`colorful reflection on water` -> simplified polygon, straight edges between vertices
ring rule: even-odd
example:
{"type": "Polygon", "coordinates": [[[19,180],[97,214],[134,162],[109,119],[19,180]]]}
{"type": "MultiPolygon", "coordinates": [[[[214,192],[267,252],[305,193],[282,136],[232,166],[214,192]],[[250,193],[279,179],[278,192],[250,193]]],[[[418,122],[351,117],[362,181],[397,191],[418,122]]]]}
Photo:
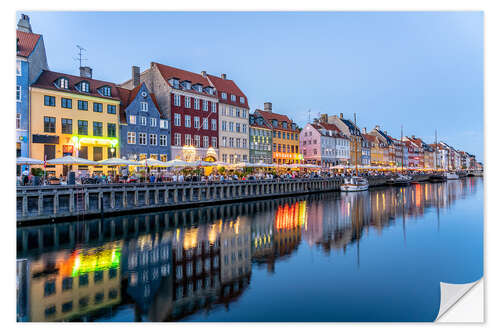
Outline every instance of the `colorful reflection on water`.
{"type": "Polygon", "coordinates": [[[199,208],[21,228],[17,229],[18,262],[17,321],[175,321],[182,320],[205,321],[433,321],[439,309],[439,282],[466,283],[482,277],[482,218],[483,186],[481,178],[468,178],[441,184],[418,184],[403,188],[381,188],[362,193],[330,193],[199,208]]]}

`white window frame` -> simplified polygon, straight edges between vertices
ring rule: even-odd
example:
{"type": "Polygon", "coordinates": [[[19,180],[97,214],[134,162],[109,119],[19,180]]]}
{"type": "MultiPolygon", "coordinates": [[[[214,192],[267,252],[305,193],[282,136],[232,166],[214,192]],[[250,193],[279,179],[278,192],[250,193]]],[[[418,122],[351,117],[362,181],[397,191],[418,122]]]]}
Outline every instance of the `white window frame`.
{"type": "Polygon", "coordinates": [[[16,100],[17,102],[21,102],[22,98],[22,89],[20,85],[16,85],[16,100]]]}
{"type": "Polygon", "coordinates": [[[127,144],[136,144],[137,140],[136,142],[136,132],[129,132],[131,131],[127,132],[127,144]]]}
{"type": "Polygon", "coordinates": [[[181,101],[180,96],[181,95],[175,94],[174,94],[174,105],[176,106],[180,106],[181,104],[180,99],[181,101]]]}
{"type": "Polygon", "coordinates": [[[202,127],[204,130],[208,130],[208,118],[204,117],[202,123],[202,127]]]}
{"type": "Polygon", "coordinates": [[[146,126],[147,126],[147,117],[142,116],[140,117],[141,121],[141,125],[146,126]]]}
{"type": "Polygon", "coordinates": [[[143,101],[139,103],[141,103],[141,107],[140,110],[144,112],[147,112],[148,110],[148,103],[143,101]]]}
{"type": "Polygon", "coordinates": [[[221,98],[225,100],[227,100],[227,94],[224,92],[221,93],[221,98]]]}
{"type": "Polygon", "coordinates": [[[22,69],[21,60],[16,60],[16,76],[21,76],[22,74],[22,69]]]}
{"type": "Polygon", "coordinates": [[[207,100],[204,100],[202,101],[203,111],[208,111],[208,102],[207,100]]]}
{"type": "Polygon", "coordinates": [[[230,97],[232,102],[235,102],[236,100],[236,96],[233,94],[232,93],[230,97]]]}
{"type": "Polygon", "coordinates": [[[211,129],[215,131],[217,130],[217,123],[216,119],[211,119],[211,129]]]}
{"type": "Polygon", "coordinates": [[[194,116],[193,123],[194,128],[196,129],[200,129],[200,117],[196,116],[194,116]]]}
{"type": "Polygon", "coordinates": [[[160,135],[159,142],[160,146],[167,146],[167,135],[160,135]]]}
{"type": "Polygon", "coordinates": [[[213,148],[217,148],[217,137],[212,137],[211,139],[211,143],[213,148]]]}
{"type": "Polygon", "coordinates": [[[217,106],[215,102],[212,102],[211,105],[211,111],[214,113],[218,112],[217,111],[217,106]]]}
{"type": "Polygon", "coordinates": [[[185,101],[184,105],[185,103],[185,108],[191,108],[191,98],[187,96],[184,96],[185,101]]]}
{"type": "Polygon", "coordinates": [[[153,127],[157,127],[157,119],[155,117],[151,117],[150,120],[150,126],[153,127]]]}
{"type": "Polygon", "coordinates": [[[198,98],[194,98],[194,109],[196,110],[200,110],[200,99],[198,98]]]}
{"type": "Polygon", "coordinates": [[[168,124],[167,120],[163,119],[160,119],[160,128],[164,129],[168,129],[168,124]]]}
{"type": "Polygon", "coordinates": [[[182,138],[180,133],[174,133],[174,146],[181,146],[181,142],[182,138]]]}
{"type": "Polygon", "coordinates": [[[130,115],[129,118],[129,124],[134,124],[138,123],[136,121],[136,116],[134,115],[130,115]]]}
{"type": "Polygon", "coordinates": [[[203,136],[203,146],[204,148],[208,148],[209,146],[209,137],[207,136],[203,136]]]}
{"type": "Polygon", "coordinates": [[[147,135],[147,133],[141,132],[140,132],[138,136],[139,140],[139,145],[147,145],[148,140],[147,135]],[[143,141],[145,143],[140,143],[143,141]]]}
{"type": "Polygon", "coordinates": [[[196,148],[200,148],[201,146],[201,142],[200,135],[194,135],[194,145],[196,148]]]}
{"type": "Polygon", "coordinates": [[[189,115],[185,115],[184,118],[185,122],[184,126],[187,128],[191,128],[191,116],[189,115]]]}
{"type": "Polygon", "coordinates": [[[157,138],[157,134],[150,134],[149,137],[149,145],[156,146],[158,143],[157,138]]]}
{"type": "Polygon", "coordinates": [[[181,126],[181,114],[177,113],[175,113],[174,116],[174,126],[181,126]]]}
{"type": "Polygon", "coordinates": [[[186,145],[190,146],[192,143],[192,139],[191,134],[185,134],[185,145],[186,145]]]}
{"type": "Polygon", "coordinates": [[[245,102],[245,98],[244,97],[240,97],[240,104],[244,104],[245,102]]]}

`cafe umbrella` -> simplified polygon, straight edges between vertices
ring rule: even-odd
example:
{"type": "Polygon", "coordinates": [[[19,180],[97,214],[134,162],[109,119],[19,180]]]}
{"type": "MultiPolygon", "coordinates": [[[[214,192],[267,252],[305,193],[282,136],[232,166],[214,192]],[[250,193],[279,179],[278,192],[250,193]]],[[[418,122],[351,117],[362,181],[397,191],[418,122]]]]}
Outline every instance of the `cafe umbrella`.
{"type": "Polygon", "coordinates": [[[40,160],[35,159],[26,157],[17,157],[16,162],[17,165],[43,165],[44,162],[40,160]]]}

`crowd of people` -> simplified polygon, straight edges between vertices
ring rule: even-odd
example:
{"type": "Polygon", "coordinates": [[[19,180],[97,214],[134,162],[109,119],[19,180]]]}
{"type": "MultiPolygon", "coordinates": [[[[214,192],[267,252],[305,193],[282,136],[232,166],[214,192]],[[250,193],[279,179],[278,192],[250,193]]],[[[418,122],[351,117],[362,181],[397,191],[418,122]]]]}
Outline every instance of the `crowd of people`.
{"type": "MultiPolygon", "coordinates": [[[[214,168],[210,174],[204,174],[203,169],[167,170],[163,169],[149,170],[137,170],[132,172],[125,167],[117,172],[113,172],[106,175],[103,173],[75,173],[73,178],[69,173],[66,175],[37,177],[31,174],[26,169],[17,179],[17,185],[27,186],[40,185],[97,184],[130,183],[190,182],[196,181],[207,182],[241,181],[254,180],[279,179],[314,178],[348,177],[356,173],[354,170],[345,170],[337,171],[312,169],[296,171],[284,169],[254,169],[250,172],[244,172],[241,170],[234,170],[228,169],[222,170],[214,168]]],[[[382,172],[372,170],[358,173],[358,176],[365,177],[369,177],[385,175],[394,176],[401,173],[393,172],[382,172]]],[[[412,171],[403,172],[408,175],[422,174],[424,172],[412,171]]]]}

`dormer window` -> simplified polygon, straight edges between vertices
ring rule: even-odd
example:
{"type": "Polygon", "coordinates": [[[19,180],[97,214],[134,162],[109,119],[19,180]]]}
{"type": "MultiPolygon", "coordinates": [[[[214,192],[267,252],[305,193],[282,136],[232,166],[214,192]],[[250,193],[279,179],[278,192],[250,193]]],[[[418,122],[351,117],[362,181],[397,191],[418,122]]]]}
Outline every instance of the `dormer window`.
{"type": "Polygon", "coordinates": [[[285,129],[289,128],[286,126],[288,126],[287,122],[282,122],[282,127],[285,129]]]}
{"type": "Polygon", "coordinates": [[[173,78],[169,80],[169,82],[174,88],[179,89],[179,80],[175,78],[173,78]]]}
{"type": "Polygon", "coordinates": [[[203,89],[201,85],[199,84],[195,84],[197,85],[193,85],[193,89],[199,92],[202,92],[202,88],[203,89]]]}
{"type": "Polygon", "coordinates": [[[90,89],[90,86],[88,82],[84,81],[80,83],[80,90],[83,92],[89,93],[90,89]]]}
{"type": "Polygon", "coordinates": [[[240,97],[240,103],[243,104],[245,103],[245,98],[244,97],[240,97]]]}
{"type": "Polygon", "coordinates": [[[58,83],[59,87],[59,88],[68,89],[69,83],[68,79],[64,78],[60,78],[58,83]]]}
{"type": "Polygon", "coordinates": [[[297,127],[295,123],[292,124],[292,128],[294,131],[297,127]]]}
{"type": "Polygon", "coordinates": [[[183,81],[185,82],[182,82],[182,85],[184,89],[190,90],[191,88],[191,82],[187,81],[183,81]]]}
{"type": "Polygon", "coordinates": [[[206,87],[205,89],[206,93],[211,94],[209,95],[213,95],[214,92],[212,87],[206,87]]]}
{"type": "Polygon", "coordinates": [[[263,125],[263,119],[262,118],[258,118],[257,121],[259,125],[263,125]]]}
{"type": "Polygon", "coordinates": [[[231,101],[234,102],[236,101],[236,96],[232,94],[231,95],[231,101]]]}
{"type": "Polygon", "coordinates": [[[105,86],[101,88],[101,94],[104,96],[109,96],[107,97],[111,96],[111,87],[109,86],[105,86]]]}
{"type": "Polygon", "coordinates": [[[225,100],[227,99],[227,94],[224,92],[221,93],[221,98],[225,100]]]}
{"type": "Polygon", "coordinates": [[[273,127],[277,127],[278,125],[278,121],[274,119],[272,121],[273,127]]]}

